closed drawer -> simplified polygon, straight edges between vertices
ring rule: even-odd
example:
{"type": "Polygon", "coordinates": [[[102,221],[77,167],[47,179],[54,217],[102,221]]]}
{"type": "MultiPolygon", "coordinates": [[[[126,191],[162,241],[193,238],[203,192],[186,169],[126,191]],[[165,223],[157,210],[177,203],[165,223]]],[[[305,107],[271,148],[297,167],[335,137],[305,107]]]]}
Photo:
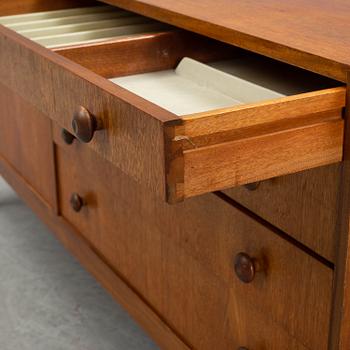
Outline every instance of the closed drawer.
{"type": "Polygon", "coordinates": [[[162,259],[160,263],[161,268],[159,273],[162,279],[162,292],[165,297],[160,307],[161,313],[188,342],[195,349],[211,350],[215,348],[225,350],[233,349],[264,350],[275,350],[288,349],[295,350],[318,349],[320,347],[310,348],[304,345],[302,341],[295,337],[280,324],[271,319],[269,313],[262,312],[253,305],[243,299],[243,295],[238,295],[235,290],[224,283],[192,256],[169,240],[162,238],[162,259]]]}
{"type": "Polygon", "coordinates": [[[338,240],[337,223],[340,181],[340,165],[335,164],[277,178],[261,182],[255,186],[240,186],[223,191],[224,193],[258,215],[284,231],[330,261],[335,262],[336,246],[338,240]]]}
{"type": "Polygon", "coordinates": [[[50,119],[45,116],[15,93],[0,83],[0,160],[1,166],[9,167],[15,170],[41,199],[49,206],[56,208],[56,199],[55,176],[54,159],[50,119]]]}
{"type": "Polygon", "coordinates": [[[239,210],[212,194],[188,200],[175,206],[169,206],[150,193],[146,187],[139,185],[115,167],[78,142],[74,142],[69,146],[62,141],[58,127],[54,133],[57,149],[60,212],[95,248],[116,269],[163,315],[166,320],[197,348],[212,349],[215,344],[224,344],[219,349],[229,349],[231,345],[255,344],[253,349],[284,349],[290,336],[309,349],[326,349],[330,314],[333,271],[332,267],[309,255],[239,210]],[[243,252],[251,258],[256,271],[249,283],[243,283],[235,273],[234,262],[238,254],[243,252]],[[83,205],[74,210],[75,200],[71,201],[74,193],[78,194],[83,205]],[[268,337],[275,332],[277,337],[268,337]]]}
{"type": "MultiPolygon", "coordinates": [[[[43,28],[24,28],[3,17],[0,21],[3,25],[0,30],[0,75],[1,81],[67,130],[73,134],[72,120],[79,137],[89,142],[89,147],[140,183],[144,184],[153,192],[171,202],[200,194],[337,162],[342,159],[343,122],[342,109],[345,105],[345,88],[339,84],[276,62],[272,63],[251,54],[229,49],[221,44],[187,33],[169,31],[159,23],[133,24],[133,31],[120,37],[119,31],[105,31],[96,20],[99,32],[92,28],[88,35],[68,35],[71,40],[65,41],[67,33],[52,36],[52,27],[46,37],[43,28]],[[217,61],[209,67],[197,63],[193,68],[172,70],[184,56],[201,61],[217,61]],[[187,78],[185,86],[177,81],[173,84],[171,75],[181,71],[187,78]],[[154,90],[159,88],[159,81],[170,73],[166,81],[167,89],[154,90]],[[144,78],[134,74],[155,72],[164,72],[144,78]],[[229,99],[236,101],[231,104],[226,99],[226,86],[231,86],[229,99]],[[190,113],[181,110],[183,106],[194,106],[190,113]],[[159,100],[171,105],[167,110],[160,106],[159,100]],[[220,60],[230,57],[232,62],[226,66],[220,60]],[[124,75],[134,76],[130,79],[120,79],[124,75]],[[242,96],[235,96],[237,91],[243,92],[242,96]],[[142,32],[143,25],[150,34],[142,32]],[[173,106],[180,113],[171,112],[173,106]],[[96,34],[103,33],[103,40],[96,34]],[[39,29],[41,37],[34,33],[39,29]]],[[[49,9],[50,5],[44,4],[43,10],[49,9]]],[[[138,23],[141,18],[131,19],[138,23]]]]}

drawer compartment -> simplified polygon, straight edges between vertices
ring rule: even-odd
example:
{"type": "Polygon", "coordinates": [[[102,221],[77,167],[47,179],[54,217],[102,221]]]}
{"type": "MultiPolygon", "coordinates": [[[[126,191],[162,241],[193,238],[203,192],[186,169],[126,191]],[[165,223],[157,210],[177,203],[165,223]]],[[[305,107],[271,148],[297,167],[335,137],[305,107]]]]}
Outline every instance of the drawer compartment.
{"type": "Polygon", "coordinates": [[[152,304],[165,319],[197,349],[212,349],[216,343],[222,349],[248,345],[254,349],[284,349],[290,336],[309,349],[326,349],[331,305],[333,271],[331,266],[309,255],[239,210],[211,194],[188,200],[175,206],[170,206],[161,201],[144,186],[138,184],[110,163],[79,143],[68,146],[62,141],[59,128],[55,128],[54,137],[57,147],[60,212],[120,274],[152,304]],[[243,251],[254,260],[255,275],[250,283],[244,283],[236,276],[234,268],[235,257],[243,251]],[[81,199],[82,205],[77,212],[72,208],[78,202],[72,197],[76,193],[81,199]],[[269,338],[275,331],[276,337],[269,338]]]}
{"type": "MultiPolygon", "coordinates": [[[[77,125],[73,123],[80,139],[88,141],[91,148],[139,182],[147,185],[151,191],[172,202],[204,193],[278,176],[337,162],[342,159],[343,124],[342,110],[345,105],[345,88],[334,81],[247,53],[189,33],[174,31],[159,23],[129,13],[123,15],[112,9],[118,16],[117,21],[133,21],[128,25],[101,29],[104,20],[93,21],[96,28],[86,32],[83,24],[64,24],[59,28],[45,27],[20,29],[17,34],[10,17],[0,19],[7,27],[0,28],[0,77],[4,83],[73,134],[72,120],[75,116],[92,120],[87,137],[83,137],[77,125]],[[166,75],[174,76],[174,70],[184,56],[210,64],[204,67],[204,71],[220,71],[226,78],[212,79],[217,85],[200,96],[191,87],[197,78],[189,76],[182,90],[186,89],[183,99],[172,90],[168,80],[163,98],[158,97],[159,80],[166,75]],[[138,74],[158,80],[153,94],[158,98],[146,100],[150,85],[144,85],[141,92],[132,89],[128,83],[140,82],[138,74]],[[233,90],[244,92],[242,100],[230,103],[236,96],[226,96],[227,77],[234,78],[233,90]],[[182,106],[193,107],[188,114],[182,112],[182,106]],[[169,103],[162,105],[161,101],[176,104],[175,109],[168,108],[169,103]],[[42,36],[45,28],[49,31],[47,36],[42,36]],[[221,97],[215,98],[219,90],[221,97]],[[269,93],[260,95],[261,90],[269,93]],[[211,102],[203,106],[203,101],[211,102]],[[38,38],[33,31],[40,33],[38,38]]],[[[209,82],[201,81],[196,83],[202,88],[209,82]]]]}

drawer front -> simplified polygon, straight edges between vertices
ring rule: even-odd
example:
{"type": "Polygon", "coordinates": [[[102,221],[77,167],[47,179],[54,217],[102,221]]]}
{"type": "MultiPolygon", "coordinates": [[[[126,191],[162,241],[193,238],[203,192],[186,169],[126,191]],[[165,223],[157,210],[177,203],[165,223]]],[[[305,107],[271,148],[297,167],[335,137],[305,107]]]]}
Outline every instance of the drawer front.
{"type": "Polygon", "coordinates": [[[219,111],[214,115],[204,113],[183,119],[181,125],[176,126],[172,139],[178,141],[171,143],[177,156],[168,163],[168,176],[173,185],[171,194],[176,198],[181,197],[185,198],[208,192],[207,188],[213,191],[263,180],[341,161],[343,155],[338,152],[342,149],[343,137],[343,129],[342,110],[336,108],[345,105],[344,91],[341,87],[313,93],[307,93],[269,101],[265,103],[245,105],[219,111]],[[179,164],[183,164],[183,171],[179,171],[179,164]]]}
{"type": "Polygon", "coordinates": [[[213,195],[204,196],[171,206],[161,202],[144,187],[137,184],[114,167],[77,142],[69,146],[63,144],[57,129],[54,140],[60,145],[57,150],[60,206],[61,214],[84,235],[89,242],[137,289],[150,301],[177,330],[189,339],[196,338],[196,345],[205,339],[212,347],[198,347],[211,349],[214,345],[211,340],[219,341],[211,331],[208,337],[201,327],[229,328],[228,334],[217,333],[221,343],[225,341],[225,349],[230,344],[243,343],[252,336],[252,341],[269,344],[266,349],[274,348],[273,339],[269,340],[267,335],[274,327],[281,328],[308,348],[326,349],[327,345],[333,273],[332,269],[310,256],[237,209],[213,195]],[[238,254],[243,252],[253,259],[253,267],[257,270],[250,283],[243,283],[234,270],[234,262],[238,254]],[[193,306],[181,288],[189,284],[193,290],[193,298],[200,298],[198,306],[193,306]],[[81,198],[79,213],[72,209],[72,193],[77,193],[81,198]],[[180,298],[183,309],[175,311],[176,298],[180,298]],[[214,298],[209,311],[205,303],[207,297],[214,298]],[[167,295],[174,304],[167,303],[167,295]],[[249,321],[254,323],[251,330],[249,321]],[[270,323],[263,319],[270,318],[270,323]],[[192,322],[192,329],[187,322],[192,322]]]}
{"type": "Polygon", "coordinates": [[[271,350],[291,349],[296,350],[303,350],[310,349],[294,337],[282,326],[270,319],[268,314],[260,312],[255,306],[244,302],[236,293],[234,289],[229,287],[213,274],[204,266],[180,247],[175,245],[171,240],[162,237],[162,245],[160,267],[160,273],[162,280],[163,301],[160,307],[161,312],[194,349],[212,350],[216,348],[221,350],[238,349],[271,350]]]}
{"type": "Polygon", "coordinates": [[[242,186],[225,190],[224,193],[258,215],[284,231],[330,261],[335,262],[337,235],[336,219],[337,215],[340,178],[340,165],[331,165],[261,182],[253,186],[248,187],[242,186]]]}
{"type": "Polygon", "coordinates": [[[53,144],[51,128],[51,124],[49,119],[15,93],[0,84],[0,157],[5,165],[13,167],[45,202],[52,207],[56,207],[56,199],[55,178],[53,144]]]}
{"type": "MultiPolygon", "coordinates": [[[[135,40],[130,39],[127,45],[124,40],[116,40],[112,45],[100,45],[94,50],[82,48],[80,54],[91,55],[91,59],[79,58],[79,50],[69,55],[69,49],[53,52],[25,38],[5,27],[0,27],[0,79],[9,87],[45,114],[72,133],[72,115],[94,117],[97,130],[88,146],[140,183],[145,185],[154,193],[170,202],[180,201],[186,198],[209,192],[337,162],[342,159],[343,126],[342,109],[345,105],[345,87],[337,87],[259,103],[255,103],[181,117],[167,111],[118,86],[79,64],[88,66],[100,64],[108,66],[109,59],[118,51],[119,44],[127,51],[129,46],[135,53],[135,40]],[[70,57],[77,62],[72,61],[62,56],[70,57]]],[[[169,45],[169,41],[161,41],[157,35],[151,37],[146,35],[140,42],[140,53],[131,55],[143,59],[148,68],[143,71],[154,69],[154,58],[159,60],[158,70],[169,68],[168,63],[193,52],[193,46],[174,54],[176,45],[169,45]],[[156,51],[146,50],[142,42],[159,41],[156,51]]],[[[215,45],[199,44],[199,50],[215,53],[215,45]]],[[[187,40],[185,35],[180,40],[187,40]]]]}
{"type": "Polygon", "coordinates": [[[79,106],[84,106],[93,116],[98,116],[101,130],[94,135],[94,139],[89,145],[104,157],[110,160],[122,170],[140,181],[147,183],[152,190],[161,195],[164,190],[164,159],[162,119],[166,120],[168,115],[159,115],[159,119],[151,116],[153,112],[157,115],[157,111],[145,110],[141,99],[134,96],[112,83],[77,64],[58,55],[4,27],[0,27],[0,73],[1,81],[52,119],[58,122],[64,127],[72,132],[72,122],[73,116],[79,106]]]}

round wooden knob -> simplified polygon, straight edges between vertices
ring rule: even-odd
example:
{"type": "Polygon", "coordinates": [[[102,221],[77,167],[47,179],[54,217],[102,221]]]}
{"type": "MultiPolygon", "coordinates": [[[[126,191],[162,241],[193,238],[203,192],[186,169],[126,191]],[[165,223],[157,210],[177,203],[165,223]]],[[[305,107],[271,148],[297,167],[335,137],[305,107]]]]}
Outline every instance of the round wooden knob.
{"type": "Polygon", "coordinates": [[[254,280],[256,271],[255,262],[248,254],[242,252],[238,254],[237,254],[235,258],[234,265],[235,272],[237,276],[240,280],[241,281],[245,283],[249,283],[253,281],[254,280]]]}
{"type": "Polygon", "coordinates": [[[63,140],[67,145],[71,145],[74,141],[75,140],[75,136],[72,134],[67,130],[63,128],[61,132],[61,136],[63,140]]]}
{"type": "Polygon", "coordinates": [[[76,193],[74,193],[71,195],[70,202],[72,208],[75,212],[79,212],[84,205],[84,201],[83,201],[82,197],[81,197],[76,193]]]}
{"type": "Polygon", "coordinates": [[[80,106],[74,114],[72,122],[72,127],[75,134],[78,139],[82,142],[87,143],[91,141],[93,137],[94,133],[97,129],[97,122],[95,117],[84,107],[80,106]]]}
{"type": "Polygon", "coordinates": [[[250,190],[248,191],[253,191],[257,190],[260,185],[260,181],[256,182],[255,182],[248,184],[244,185],[246,189],[250,190]]]}

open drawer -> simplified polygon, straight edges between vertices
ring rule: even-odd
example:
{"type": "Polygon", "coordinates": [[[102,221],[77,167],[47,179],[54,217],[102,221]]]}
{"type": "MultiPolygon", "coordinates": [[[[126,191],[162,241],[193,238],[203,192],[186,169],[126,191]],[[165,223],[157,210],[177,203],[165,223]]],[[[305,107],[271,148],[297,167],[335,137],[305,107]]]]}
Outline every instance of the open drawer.
{"type": "MultiPolygon", "coordinates": [[[[145,184],[155,193],[172,202],[204,193],[257,181],[341,161],[342,157],[343,133],[342,111],[345,106],[345,87],[338,83],[302,70],[263,58],[187,32],[183,32],[115,8],[98,8],[102,18],[91,18],[91,8],[84,8],[84,16],[90,16],[87,21],[66,18],[83,15],[65,10],[59,13],[60,21],[51,24],[56,15],[36,13],[34,18],[25,16],[0,18],[0,66],[0,81],[31,103],[61,126],[136,180],[145,184]],[[130,31],[124,28],[129,25],[135,29],[130,31]],[[181,61],[185,56],[194,59],[181,61]],[[209,63],[204,65],[195,61],[209,63]]],[[[36,10],[50,10],[50,3],[36,10]]],[[[66,1],[59,1],[63,8],[66,1]]]]}

